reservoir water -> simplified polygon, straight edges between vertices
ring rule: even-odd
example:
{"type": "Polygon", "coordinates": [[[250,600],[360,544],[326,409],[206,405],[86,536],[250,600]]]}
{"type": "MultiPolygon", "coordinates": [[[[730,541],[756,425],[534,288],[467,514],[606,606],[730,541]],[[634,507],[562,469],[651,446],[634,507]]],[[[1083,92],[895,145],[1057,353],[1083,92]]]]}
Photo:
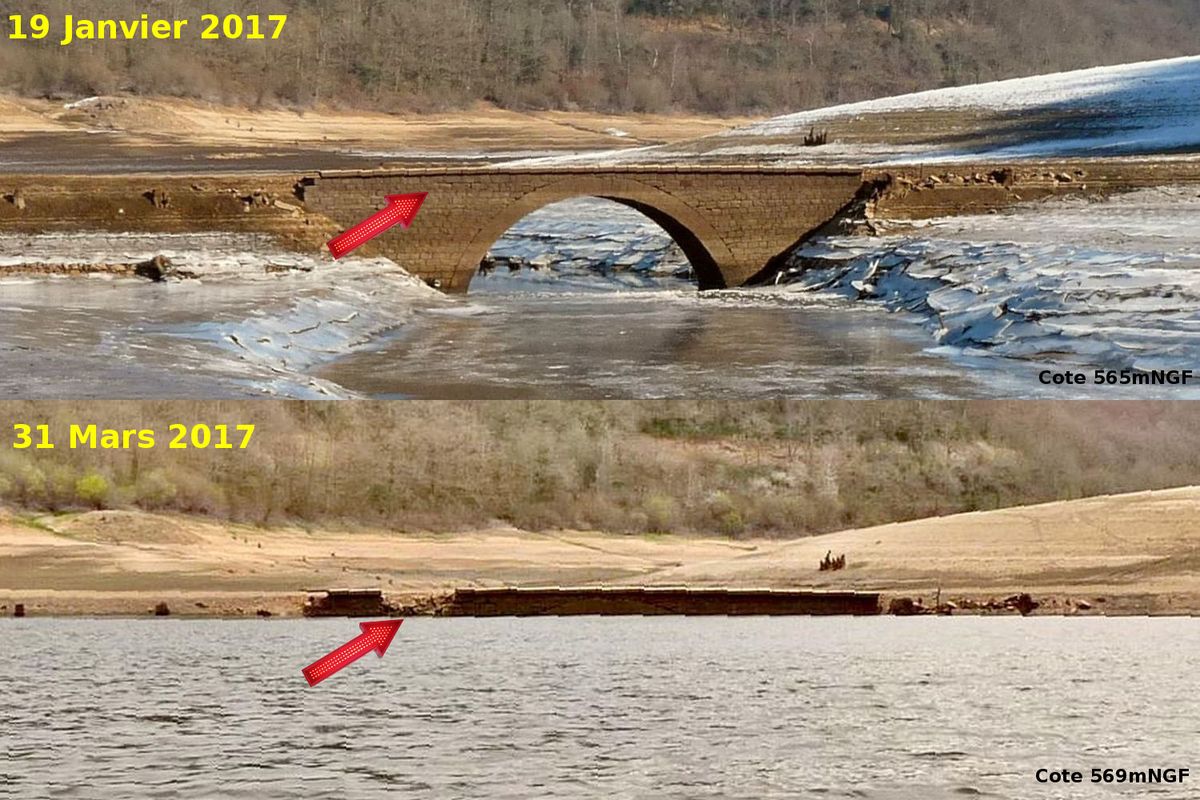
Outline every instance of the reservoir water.
{"type": "Polygon", "coordinates": [[[591,198],[545,207],[522,221],[493,246],[495,269],[474,279],[467,296],[445,297],[383,259],[354,258],[335,264],[326,256],[285,253],[264,237],[231,234],[123,235],[88,233],[0,237],[0,393],[13,398],[243,397],[520,398],[657,398],[664,397],[1019,398],[1192,399],[1200,397],[1200,376],[1184,384],[1055,386],[1038,382],[1041,371],[1196,371],[1200,362],[1200,201],[1182,188],[1137,192],[1101,203],[1059,201],[1002,215],[934,220],[915,230],[873,237],[829,237],[806,245],[773,287],[700,293],[686,276],[688,264],[666,233],[636,211],[591,198]],[[164,254],[195,279],[153,284],[135,279],[30,277],[4,271],[25,264],[103,264],[136,262],[164,254]]]}
{"type": "Polygon", "coordinates": [[[698,397],[741,399],[780,397],[920,398],[988,396],[987,386],[962,366],[926,351],[928,336],[917,326],[871,308],[856,308],[850,301],[749,292],[699,293],[694,288],[669,279],[652,288],[616,288],[587,280],[546,289],[499,277],[464,302],[418,313],[410,325],[319,372],[320,377],[358,393],[391,398],[470,399],[482,398],[557,399],[698,397]]]}
{"type": "Polygon", "coordinates": [[[614,205],[618,216],[580,221],[577,209],[532,219],[495,249],[550,252],[556,268],[477,277],[468,296],[448,297],[414,280],[385,260],[351,259],[336,265],[324,258],[283,253],[261,237],[213,234],[122,236],[95,234],[0,237],[0,392],[12,398],[199,398],[277,397],[487,398],[824,397],[984,397],[990,392],[967,368],[929,350],[929,335],[913,320],[836,297],[764,292],[698,293],[695,283],[672,273],[688,266],[663,232],[635,213],[614,205]],[[197,279],[155,284],[133,278],[2,276],[7,263],[129,263],[164,254],[197,279]],[[609,261],[632,257],[646,262],[644,268],[605,271],[609,261]],[[557,227],[571,230],[567,243],[546,240],[557,227]],[[566,260],[562,247],[586,249],[566,260]]]}
{"type": "Polygon", "coordinates": [[[1199,754],[1195,746],[1200,702],[1193,683],[1200,627],[1186,619],[942,618],[544,618],[538,619],[407,619],[385,659],[367,658],[311,690],[299,670],[358,633],[354,621],[0,620],[0,723],[6,756],[0,767],[0,796],[27,800],[58,798],[414,798],[852,798],[881,799],[1154,797],[1169,800],[1194,798],[1199,754]],[[1182,785],[1107,787],[1038,785],[1034,773],[1038,768],[1191,769],[1193,777],[1182,785]]]}

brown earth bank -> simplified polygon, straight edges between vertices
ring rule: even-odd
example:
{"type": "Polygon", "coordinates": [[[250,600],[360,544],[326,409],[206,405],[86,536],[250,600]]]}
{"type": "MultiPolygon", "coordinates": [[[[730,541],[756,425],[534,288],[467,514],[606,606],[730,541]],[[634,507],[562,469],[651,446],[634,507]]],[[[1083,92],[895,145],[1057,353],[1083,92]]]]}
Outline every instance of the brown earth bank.
{"type": "Polygon", "coordinates": [[[175,142],[201,146],[248,148],[306,144],[324,147],[347,145],[373,146],[394,151],[403,149],[474,153],[529,148],[566,150],[641,146],[694,138],[747,123],[759,118],[742,116],[720,117],[691,114],[610,114],[582,111],[511,111],[482,103],[463,111],[422,114],[396,114],[319,107],[305,110],[253,109],[168,98],[117,96],[93,98],[71,104],[12,97],[0,98],[0,135],[7,137],[28,133],[48,134],[104,131],[122,135],[128,143],[150,146],[175,142]]]}
{"type": "Polygon", "coordinates": [[[163,602],[175,616],[299,616],[307,591],[337,588],[379,588],[394,605],[429,608],[456,587],[541,586],[671,586],[880,591],[885,609],[896,597],[951,602],[963,611],[1028,592],[1040,605],[1037,614],[1200,615],[1200,526],[1200,486],[1085,499],[920,520],[787,541],[616,535],[579,531],[528,532],[506,527],[448,533],[247,527],[185,517],[114,511],[39,517],[0,512],[0,612],[10,616],[19,602],[30,616],[148,615],[163,602]],[[845,557],[845,569],[824,572],[819,565],[826,556],[845,557]]]}
{"type": "Polygon", "coordinates": [[[0,96],[0,172],[68,175],[83,174],[165,173],[191,175],[220,172],[285,172],[348,167],[359,168],[407,163],[483,162],[525,154],[621,149],[691,140],[749,122],[754,118],[659,114],[610,115],[587,112],[515,112],[480,104],[468,110],[449,113],[401,115],[327,109],[301,111],[249,109],[162,98],[98,97],[72,105],[0,96]]]}

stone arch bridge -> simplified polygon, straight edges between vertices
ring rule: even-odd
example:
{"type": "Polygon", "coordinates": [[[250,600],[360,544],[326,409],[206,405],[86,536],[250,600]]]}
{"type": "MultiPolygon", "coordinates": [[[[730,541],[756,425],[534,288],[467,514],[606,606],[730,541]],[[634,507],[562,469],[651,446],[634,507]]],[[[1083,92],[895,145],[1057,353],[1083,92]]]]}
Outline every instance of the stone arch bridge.
{"type": "Polygon", "coordinates": [[[387,195],[427,191],[426,202],[410,230],[393,229],[364,248],[365,253],[387,256],[433,285],[450,292],[465,292],[489,248],[515,223],[541,207],[567,199],[590,196],[612,200],[639,211],[660,225],[689,257],[703,290],[741,286],[768,268],[810,234],[828,223],[855,201],[864,187],[864,172],[854,169],[699,166],[554,167],[525,168],[487,167],[406,169],[393,171],[325,172],[308,181],[303,195],[308,208],[346,229],[384,207],[387,195]]]}

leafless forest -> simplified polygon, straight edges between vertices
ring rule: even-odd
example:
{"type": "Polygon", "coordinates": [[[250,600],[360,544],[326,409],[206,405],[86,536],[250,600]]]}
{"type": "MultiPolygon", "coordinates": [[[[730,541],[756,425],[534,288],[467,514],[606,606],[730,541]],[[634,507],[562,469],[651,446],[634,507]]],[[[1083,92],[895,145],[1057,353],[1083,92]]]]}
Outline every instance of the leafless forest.
{"type": "Polygon", "coordinates": [[[528,529],[572,528],[634,533],[668,532],[789,537],[905,519],[1109,493],[1200,484],[1200,403],[992,402],[496,402],[475,403],[148,403],[112,404],[14,402],[0,405],[0,431],[10,440],[13,423],[50,424],[61,446],[51,451],[0,450],[0,505],[26,513],[106,507],[175,511],[262,524],[306,523],[444,530],[504,521],[528,529]],[[256,423],[260,428],[248,451],[169,451],[165,427],[170,423],[256,423]],[[148,451],[72,451],[64,446],[69,423],[156,429],[159,447],[148,451]]]}
{"type": "Polygon", "coordinates": [[[123,92],[168,95],[255,106],[355,106],[397,111],[460,108],[482,101],[506,107],[721,114],[793,110],[929,88],[1112,63],[1200,52],[1200,4],[1192,0],[534,0],[217,0],[202,5],[186,0],[3,0],[0,15],[47,13],[60,30],[63,14],[95,18],[134,18],[147,11],[155,18],[198,18],[200,12],[287,13],[292,17],[281,41],[199,41],[197,26],[183,42],[93,42],[60,47],[56,36],[41,42],[0,40],[0,88],[29,95],[62,97],[123,92]]]}

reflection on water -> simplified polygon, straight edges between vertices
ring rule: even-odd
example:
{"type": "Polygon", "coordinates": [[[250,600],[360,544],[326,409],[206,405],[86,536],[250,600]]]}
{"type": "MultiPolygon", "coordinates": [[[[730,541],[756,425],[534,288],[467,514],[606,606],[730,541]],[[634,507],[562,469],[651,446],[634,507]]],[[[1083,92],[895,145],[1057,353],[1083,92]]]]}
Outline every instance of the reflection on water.
{"type": "Polygon", "coordinates": [[[580,289],[569,291],[492,291],[472,295],[469,301],[423,313],[381,345],[342,360],[320,373],[323,378],[365,395],[431,398],[643,398],[699,396],[741,398],[784,396],[819,397],[971,397],[986,394],[959,365],[923,351],[928,343],[924,330],[876,310],[855,308],[850,302],[801,296],[786,297],[748,292],[699,294],[692,287],[640,290],[580,289]]]}
{"type": "Polygon", "coordinates": [[[308,689],[299,669],[358,632],[352,621],[0,621],[0,722],[7,757],[0,766],[0,787],[23,799],[197,797],[248,798],[508,798],[557,797],[949,799],[970,796],[995,798],[1196,797],[1189,784],[1113,789],[1038,786],[1033,777],[1036,768],[1196,768],[1195,723],[1200,711],[1191,668],[1200,650],[1200,630],[1190,619],[789,619],[578,618],[574,619],[407,620],[385,659],[365,659],[316,689],[308,689]]]}

